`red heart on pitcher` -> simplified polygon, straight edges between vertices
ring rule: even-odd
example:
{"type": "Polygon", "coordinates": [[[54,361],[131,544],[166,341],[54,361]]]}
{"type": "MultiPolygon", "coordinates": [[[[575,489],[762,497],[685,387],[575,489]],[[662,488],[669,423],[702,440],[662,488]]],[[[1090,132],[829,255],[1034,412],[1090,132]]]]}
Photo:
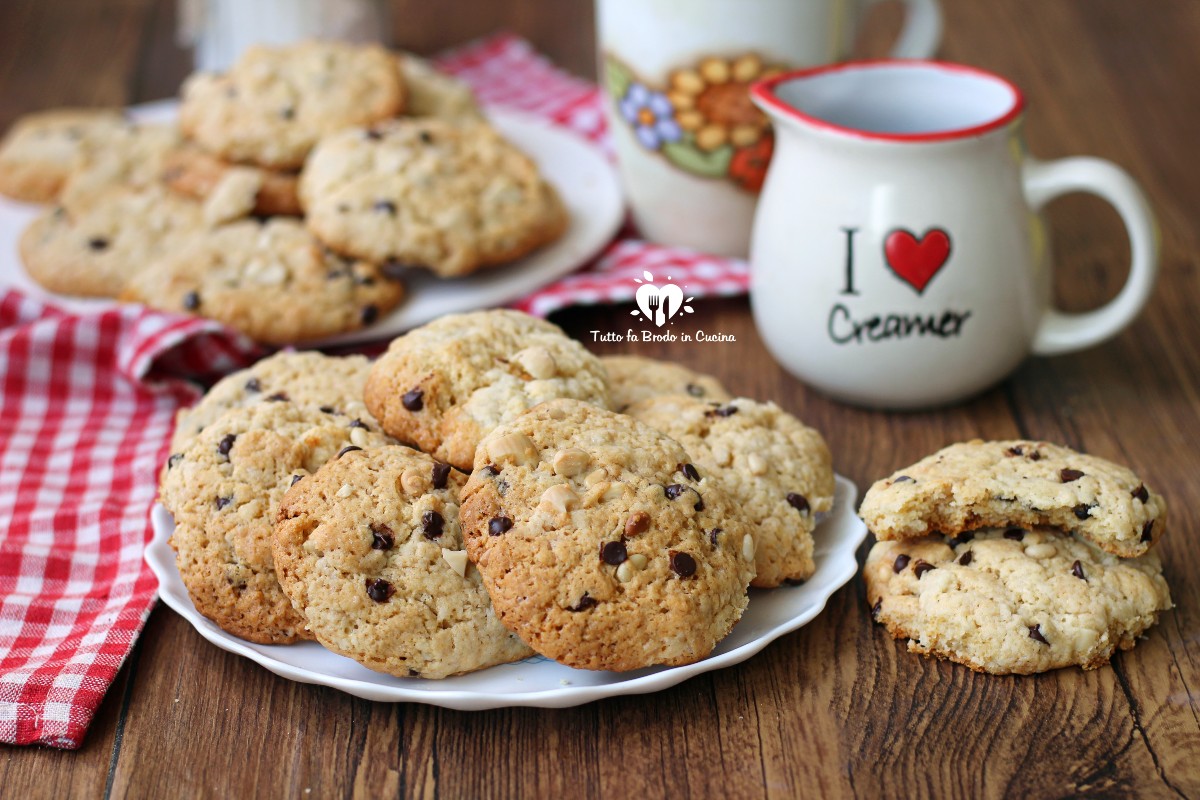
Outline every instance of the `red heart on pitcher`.
{"type": "Polygon", "coordinates": [[[896,229],[889,233],[885,240],[885,258],[890,270],[921,294],[932,279],[948,260],[951,249],[950,237],[944,229],[934,228],[926,231],[920,239],[907,229],[896,229]]]}

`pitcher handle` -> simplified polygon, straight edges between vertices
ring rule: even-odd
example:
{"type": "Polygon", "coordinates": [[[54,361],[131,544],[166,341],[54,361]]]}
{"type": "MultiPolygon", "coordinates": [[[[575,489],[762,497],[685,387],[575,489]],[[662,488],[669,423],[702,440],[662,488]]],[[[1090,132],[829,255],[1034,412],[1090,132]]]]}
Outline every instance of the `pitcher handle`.
{"type": "MultiPolygon", "coordinates": [[[[938,0],[902,0],[906,7],[905,24],[891,52],[891,57],[898,59],[929,59],[934,56],[940,43],[943,23],[941,10],[938,0]]],[[[868,8],[883,0],[864,0],[860,10],[865,13],[868,8]]]]}

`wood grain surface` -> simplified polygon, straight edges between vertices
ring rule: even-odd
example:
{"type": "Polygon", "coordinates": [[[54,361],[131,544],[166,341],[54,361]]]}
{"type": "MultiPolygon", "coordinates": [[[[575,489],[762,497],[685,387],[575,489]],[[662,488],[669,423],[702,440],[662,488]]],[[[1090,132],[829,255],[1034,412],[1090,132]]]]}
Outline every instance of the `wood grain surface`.
{"type": "MultiPolygon", "coordinates": [[[[575,709],[457,712],[418,705],[370,703],[327,689],[290,682],[205,643],[180,617],[160,606],[104,702],[83,749],[69,753],[37,748],[0,748],[0,795],[7,797],[543,797],[911,797],[1200,796],[1200,547],[1196,543],[1200,489],[1195,443],[1200,441],[1200,164],[1195,157],[1200,118],[1200,3],[1195,0],[1005,0],[946,0],[945,58],[1000,71],[1027,90],[1031,150],[1043,158],[1086,153],[1116,160],[1142,183],[1159,214],[1163,243],[1162,277],[1149,311],[1119,338],[1085,353],[1027,362],[1007,383],[966,404],[932,413],[888,414],[846,408],[806,389],[772,362],[754,332],[746,300],[702,302],[696,313],[706,328],[736,333],[738,344],[639,346],[636,353],[671,358],[714,373],[738,393],[775,400],[826,434],[838,469],[861,486],[951,441],[975,437],[1041,437],[1130,464],[1170,500],[1172,522],[1161,551],[1176,606],[1136,649],[1093,673],[1065,670],[1034,677],[991,677],[910,654],[870,622],[860,579],[838,592],[820,617],[743,665],[698,677],[666,692],[603,701],[575,709]]],[[[59,104],[122,104],[170,95],[188,70],[189,55],[175,46],[171,0],[3,0],[0,4],[0,126],[26,111],[59,104]]],[[[396,0],[395,41],[425,53],[504,26],[523,34],[568,69],[590,76],[594,60],[589,0],[396,0]]],[[[1070,311],[1094,307],[1113,294],[1125,277],[1128,247],[1116,214],[1094,198],[1069,197],[1051,207],[1058,302],[1070,311]]],[[[554,319],[584,341],[629,313],[626,306],[560,312],[554,319]]],[[[874,15],[861,38],[860,53],[881,55],[901,16],[894,4],[874,15]]],[[[588,345],[600,353],[631,345],[588,345]]]]}

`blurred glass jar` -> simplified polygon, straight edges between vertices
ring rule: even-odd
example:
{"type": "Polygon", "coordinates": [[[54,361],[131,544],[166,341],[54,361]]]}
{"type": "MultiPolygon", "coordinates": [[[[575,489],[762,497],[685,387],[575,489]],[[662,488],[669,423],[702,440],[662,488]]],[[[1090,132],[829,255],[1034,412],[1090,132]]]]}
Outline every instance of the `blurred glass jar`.
{"type": "Polygon", "coordinates": [[[255,44],[286,44],[313,38],[366,42],[388,43],[390,30],[388,0],[179,0],[179,40],[182,45],[194,47],[194,63],[197,70],[222,71],[228,68],[248,46],[255,44]]]}

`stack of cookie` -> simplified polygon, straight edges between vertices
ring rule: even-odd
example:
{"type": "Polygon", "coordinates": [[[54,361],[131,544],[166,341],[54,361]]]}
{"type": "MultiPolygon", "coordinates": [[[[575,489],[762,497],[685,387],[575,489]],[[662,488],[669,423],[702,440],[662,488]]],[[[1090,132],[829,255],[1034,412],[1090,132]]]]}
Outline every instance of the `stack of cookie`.
{"type": "Polygon", "coordinates": [[[984,672],[1029,674],[1076,664],[1088,670],[1106,664],[1117,649],[1128,650],[1172,603],[1155,546],[1166,530],[1166,502],[1127,468],[1062,447],[1035,441],[974,441],[952,445],[876,483],[865,496],[859,513],[879,540],[866,559],[865,576],[872,616],[898,638],[908,638],[910,650],[953,660],[984,672]]]}
{"type": "Polygon", "coordinates": [[[63,110],[31,115],[19,121],[0,145],[0,191],[19,200],[53,204],[23,233],[20,249],[27,273],[49,290],[69,294],[116,297],[166,310],[209,316],[271,345],[318,339],[373,323],[403,299],[403,272],[416,267],[449,278],[509,262],[560,236],[568,223],[565,208],[532,162],[484,121],[468,88],[412,55],[391,53],[379,47],[309,41],[292,47],[252,47],[226,74],[193,74],[183,87],[178,125],[133,124],[115,110],[63,110]]]}
{"type": "Polygon", "coordinates": [[[813,527],[832,505],[833,478],[828,451],[821,437],[772,404],[733,398],[717,381],[672,364],[623,357],[603,363],[551,324],[510,310],[448,316],[397,339],[377,362],[283,353],[220,382],[197,407],[181,413],[159,496],[175,517],[178,567],[199,611],[232,633],[255,641],[285,643],[309,637],[374,669],[400,676],[442,677],[540,653],[573,667],[614,670],[688,663],[705,657],[739,619],[748,601],[747,584],[769,587],[803,580],[813,574],[813,527]]]}

